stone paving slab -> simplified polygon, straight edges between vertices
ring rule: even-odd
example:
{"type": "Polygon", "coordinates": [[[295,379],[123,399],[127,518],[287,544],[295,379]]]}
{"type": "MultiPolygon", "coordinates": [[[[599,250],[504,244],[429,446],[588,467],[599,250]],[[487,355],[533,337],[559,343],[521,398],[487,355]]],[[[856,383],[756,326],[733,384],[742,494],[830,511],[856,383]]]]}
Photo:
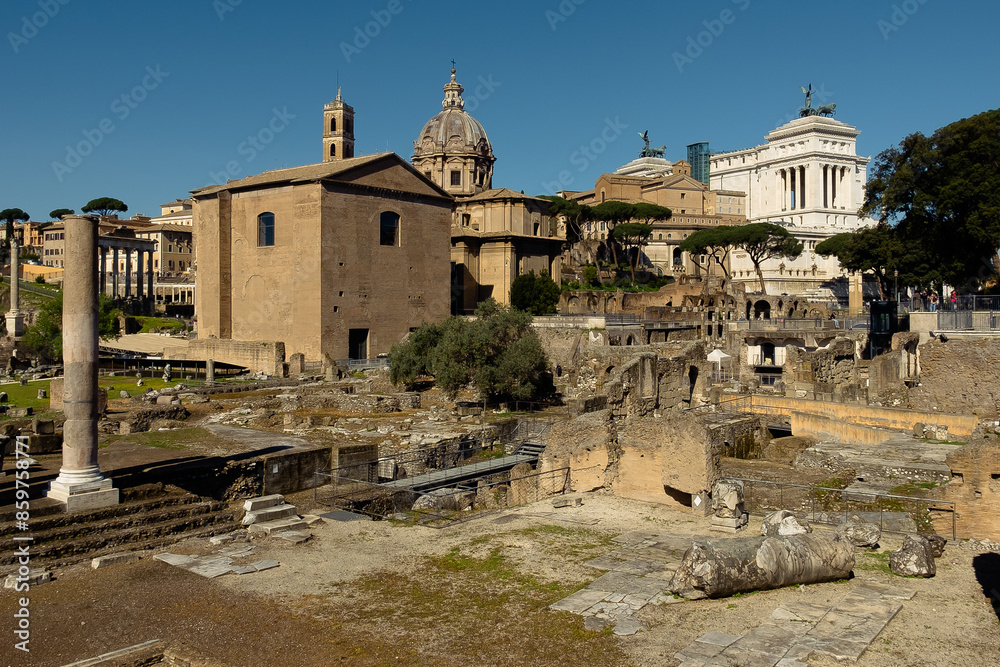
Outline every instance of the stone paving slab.
{"type": "Polygon", "coordinates": [[[778,607],[766,621],[743,637],[736,638],[724,647],[712,643],[713,634],[728,640],[734,636],[710,632],[675,654],[683,667],[708,667],[738,665],[752,667],[801,667],[813,653],[825,654],[838,660],[857,660],[902,607],[900,599],[911,599],[914,592],[900,587],[862,585],[853,590],[831,607],[805,602],[795,602],[778,607]]]}

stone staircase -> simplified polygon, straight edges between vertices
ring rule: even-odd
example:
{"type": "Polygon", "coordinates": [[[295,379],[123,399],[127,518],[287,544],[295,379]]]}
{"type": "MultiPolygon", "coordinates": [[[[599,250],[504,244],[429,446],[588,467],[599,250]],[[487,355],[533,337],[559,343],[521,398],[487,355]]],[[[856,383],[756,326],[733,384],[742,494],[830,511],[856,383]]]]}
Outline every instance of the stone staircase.
{"type": "MultiPolygon", "coordinates": [[[[33,510],[28,532],[20,530],[16,522],[7,517],[0,517],[0,541],[12,543],[14,536],[31,536],[30,549],[32,566],[60,567],[99,556],[129,550],[153,549],[190,537],[206,537],[232,531],[238,527],[233,511],[226,502],[206,499],[174,487],[152,484],[121,490],[122,501],[119,505],[89,512],[36,514],[33,510]]],[[[12,548],[0,554],[0,574],[16,571],[17,557],[12,548]]]]}
{"type": "Polygon", "coordinates": [[[307,521],[298,515],[296,507],[286,502],[281,493],[249,499],[244,504],[244,509],[247,513],[243,516],[242,523],[250,533],[258,533],[270,536],[292,531],[302,531],[308,527],[307,521]]]}

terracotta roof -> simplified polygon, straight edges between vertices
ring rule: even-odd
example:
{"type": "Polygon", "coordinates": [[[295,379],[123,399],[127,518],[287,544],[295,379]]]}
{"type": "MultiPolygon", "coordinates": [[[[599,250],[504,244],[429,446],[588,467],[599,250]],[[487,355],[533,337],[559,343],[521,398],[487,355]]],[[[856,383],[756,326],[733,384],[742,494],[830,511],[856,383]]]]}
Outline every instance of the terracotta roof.
{"type": "Polygon", "coordinates": [[[212,185],[191,191],[194,198],[202,197],[228,190],[259,187],[279,183],[305,183],[331,179],[357,168],[385,160],[393,161],[405,167],[440,193],[442,197],[453,198],[447,192],[435,185],[418,172],[407,162],[395,153],[389,152],[307,165],[283,169],[268,171],[241,179],[230,181],[223,185],[212,185]]]}
{"type": "Polygon", "coordinates": [[[460,198],[459,202],[477,201],[481,201],[493,199],[513,199],[532,200],[542,202],[548,201],[506,188],[498,188],[484,191],[473,196],[460,198]]]}

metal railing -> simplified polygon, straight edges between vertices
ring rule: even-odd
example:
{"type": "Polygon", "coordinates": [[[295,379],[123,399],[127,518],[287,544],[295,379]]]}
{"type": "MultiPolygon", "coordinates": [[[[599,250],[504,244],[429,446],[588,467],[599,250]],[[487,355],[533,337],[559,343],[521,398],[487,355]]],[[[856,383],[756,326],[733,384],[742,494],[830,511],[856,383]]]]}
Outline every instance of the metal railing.
{"type": "Polygon", "coordinates": [[[936,311],[940,313],[951,311],[1000,311],[1000,296],[992,295],[958,295],[954,303],[947,297],[940,298],[933,311],[926,299],[914,302],[911,312],[932,312],[936,311]]]}
{"type": "Polygon", "coordinates": [[[314,502],[337,509],[366,515],[378,519],[387,519],[438,528],[449,526],[479,516],[488,511],[502,510],[534,503],[546,497],[563,494],[569,489],[570,468],[564,468],[514,476],[510,470],[490,474],[444,489],[417,491],[392,487],[365,479],[357,479],[341,476],[335,471],[322,471],[315,473],[314,502]]]}
{"type": "Polygon", "coordinates": [[[838,328],[833,320],[828,320],[820,318],[807,318],[803,319],[787,318],[777,318],[773,319],[754,319],[748,321],[748,327],[750,331],[758,331],[775,329],[792,330],[833,329],[838,328]]]}
{"type": "Polygon", "coordinates": [[[389,368],[389,361],[388,357],[381,357],[373,359],[357,359],[337,360],[335,364],[346,367],[351,370],[360,370],[389,368]]]}
{"type": "Polygon", "coordinates": [[[744,504],[748,513],[760,515],[784,509],[800,514],[810,522],[836,525],[849,520],[852,514],[879,525],[883,532],[915,532],[940,534],[939,530],[943,525],[955,540],[957,535],[956,516],[956,503],[952,501],[870,492],[737,478],[728,478],[744,485],[744,504]]]}

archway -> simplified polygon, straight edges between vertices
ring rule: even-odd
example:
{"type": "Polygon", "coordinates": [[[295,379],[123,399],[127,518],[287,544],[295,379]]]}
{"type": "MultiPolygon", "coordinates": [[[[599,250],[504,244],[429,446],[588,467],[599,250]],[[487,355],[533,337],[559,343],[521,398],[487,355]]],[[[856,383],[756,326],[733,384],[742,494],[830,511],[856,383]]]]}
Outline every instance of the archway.
{"type": "Polygon", "coordinates": [[[770,311],[771,307],[769,302],[765,300],[759,300],[753,305],[754,313],[754,319],[770,319],[770,311]]]}

